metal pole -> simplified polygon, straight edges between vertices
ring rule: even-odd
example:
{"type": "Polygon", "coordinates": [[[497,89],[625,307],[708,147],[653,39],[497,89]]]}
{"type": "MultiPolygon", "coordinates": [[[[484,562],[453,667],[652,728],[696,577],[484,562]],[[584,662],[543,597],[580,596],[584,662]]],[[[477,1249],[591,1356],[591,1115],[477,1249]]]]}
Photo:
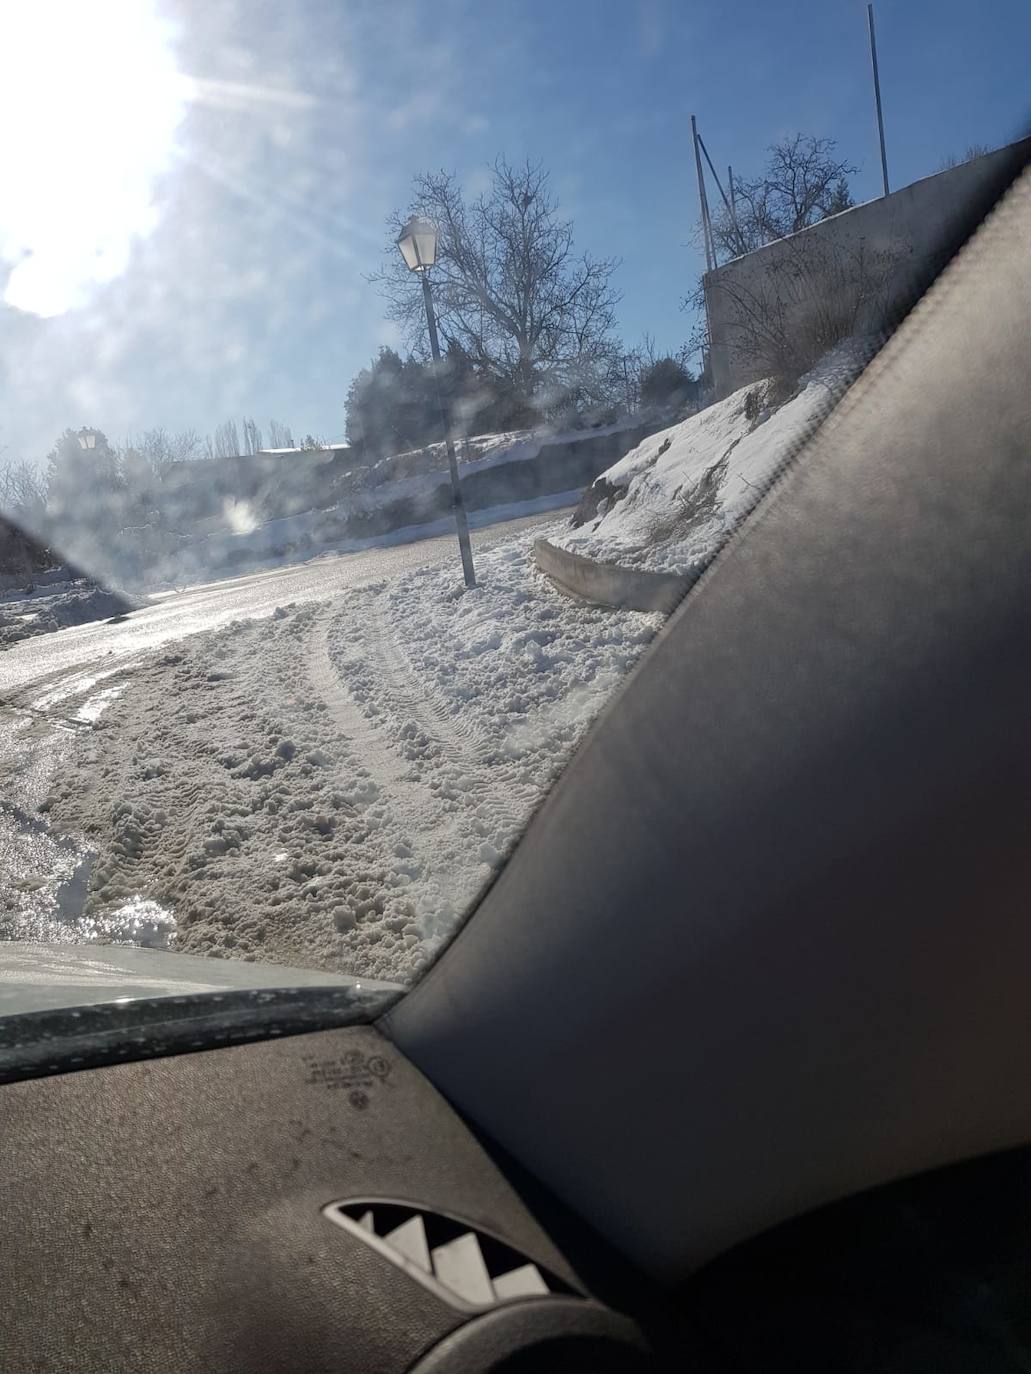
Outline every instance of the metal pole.
{"type": "Polygon", "coordinates": [[[452,492],[452,502],[456,523],[465,583],[467,587],[474,587],[476,583],[467,517],[461,490],[458,468],[450,426],[440,385],[439,370],[441,359],[435,314],[427,271],[423,269],[420,273],[422,284],[433,363],[434,382],[447,454],[452,492]]]}
{"type": "Polygon", "coordinates": [[[696,165],[700,207],[702,218],[707,267],[707,271],[712,271],[715,265],[702,167],[696,121],[696,117],[692,114],[691,119],[692,136],[696,165]]]}
{"type": "Polygon", "coordinates": [[[734,228],[737,235],[742,254],[746,252],[744,243],[737,228],[736,218],[731,208],[731,204],[723,188],[702,137],[698,134],[698,143],[709,167],[717,186],[726,209],[731,216],[734,228]]]}
{"type": "Polygon", "coordinates": [[[874,22],[873,3],[868,3],[867,9],[871,57],[882,171],[884,197],[890,193],[887,165],[884,128],[874,22]]]}

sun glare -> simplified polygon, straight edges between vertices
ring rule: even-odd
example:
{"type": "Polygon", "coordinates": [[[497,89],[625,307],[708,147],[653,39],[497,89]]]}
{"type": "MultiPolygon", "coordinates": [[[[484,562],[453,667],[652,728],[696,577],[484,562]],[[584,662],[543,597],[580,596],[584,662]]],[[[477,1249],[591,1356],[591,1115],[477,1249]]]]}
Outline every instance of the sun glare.
{"type": "Polygon", "coordinates": [[[152,0],[1,0],[0,11],[0,283],[9,269],[2,299],[10,306],[42,316],[55,316],[87,301],[92,287],[116,278],[126,267],[134,240],[149,233],[156,223],[155,182],[169,165],[189,86],[176,68],[168,29],[152,0]]]}

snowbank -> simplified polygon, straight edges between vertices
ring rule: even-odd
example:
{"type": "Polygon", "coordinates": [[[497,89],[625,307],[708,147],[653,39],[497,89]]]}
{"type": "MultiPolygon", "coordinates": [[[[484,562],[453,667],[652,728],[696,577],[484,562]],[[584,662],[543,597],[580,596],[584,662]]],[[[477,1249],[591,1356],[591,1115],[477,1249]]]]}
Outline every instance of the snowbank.
{"type": "Polygon", "coordinates": [[[850,344],[831,355],[801,382],[796,395],[776,409],[766,408],[767,383],[752,384],[682,422],[648,438],[599,477],[586,492],[573,518],[576,527],[551,542],[572,552],[598,560],[688,575],[709,561],[770,484],[781,464],[856,372],[856,347],[850,344]]]}
{"type": "Polygon", "coordinates": [[[190,640],[134,673],[127,689],[76,744],[77,751],[48,805],[55,829],[80,834],[96,856],[90,874],[83,930],[104,929],[105,914],[144,900],[175,917],[174,948],[185,952],[291,964],[407,981],[417,973],[491,877],[590,722],[658,628],[660,617],[600,610],[567,600],[534,571],[530,555],[534,529],[477,552],[478,588],[466,591],[454,569],[425,568],[392,581],[353,590],[335,604],[281,607],[270,621],[240,623],[190,640]]]}
{"type": "Polygon", "coordinates": [[[0,648],[30,637],[72,626],[128,613],[139,605],[125,595],[102,588],[84,579],[51,585],[28,593],[8,593],[0,605],[0,648]]]}

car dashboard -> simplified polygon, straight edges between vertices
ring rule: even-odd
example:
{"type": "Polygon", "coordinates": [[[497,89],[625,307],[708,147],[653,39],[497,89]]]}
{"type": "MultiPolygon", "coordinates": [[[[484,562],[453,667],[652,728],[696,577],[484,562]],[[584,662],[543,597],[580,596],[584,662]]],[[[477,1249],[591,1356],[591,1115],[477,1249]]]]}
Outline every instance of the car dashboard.
{"type": "MultiPolygon", "coordinates": [[[[532,1352],[533,1368],[574,1368],[572,1352],[601,1362],[582,1367],[637,1369],[646,1345],[637,1325],[597,1301],[480,1143],[436,1090],[377,1029],[364,1023],[299,1034],[276,1034],[297,1025],[272,1025],[272,1038],[202,1050],[199,1003],[171,1018],[159,998],[144,1006],[163,1057],[136,1058],[128,1007],[87,1009],[89,1047],[55,1034],[46,1052],[6,1050],[0,1095],[0,1174],[6,1235],[0,1254],[4,1317],[0,1368],[14,1370],[398,1371],[491,1369],[520,1350],[532,1352]]],[[[239,994],[229,994],[218,1009],[224,1037],[245,1036],[239,994]]],[[[357,999],[352,1014],[367,1017],[371,1003],[357,999]]],[[[326,994],[305,992],[315,1014],[326,994]]]]}

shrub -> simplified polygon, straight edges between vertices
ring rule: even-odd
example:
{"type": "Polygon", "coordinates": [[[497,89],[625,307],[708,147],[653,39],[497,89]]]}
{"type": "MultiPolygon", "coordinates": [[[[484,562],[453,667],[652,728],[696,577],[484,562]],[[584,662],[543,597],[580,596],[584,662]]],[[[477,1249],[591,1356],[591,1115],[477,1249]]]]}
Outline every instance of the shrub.
{"type": "Polygon", "coordinates": [[[640,397],[642,405],[663,408],[680,409],[695,399],[698,384],[691,374],[678,360],[667,356],[656,360],[643,372],[640,382],[640,397]]]}
{"type": "Polygon", "coordinates": [[[753,280],[738,272],[716,273],[711,280],[710,291],[722,294],[721,305],[728,318],[728,346],[733,358],[776,382],[782,395],[823,356],[847,338],[881,329],[890,305],[892,283],[901,261],[907,256],[907,249],[872,250],[864,241],[847,245],[825,243],[818,234],[804,233],[766,249],[759,276],[753,280]]]}

